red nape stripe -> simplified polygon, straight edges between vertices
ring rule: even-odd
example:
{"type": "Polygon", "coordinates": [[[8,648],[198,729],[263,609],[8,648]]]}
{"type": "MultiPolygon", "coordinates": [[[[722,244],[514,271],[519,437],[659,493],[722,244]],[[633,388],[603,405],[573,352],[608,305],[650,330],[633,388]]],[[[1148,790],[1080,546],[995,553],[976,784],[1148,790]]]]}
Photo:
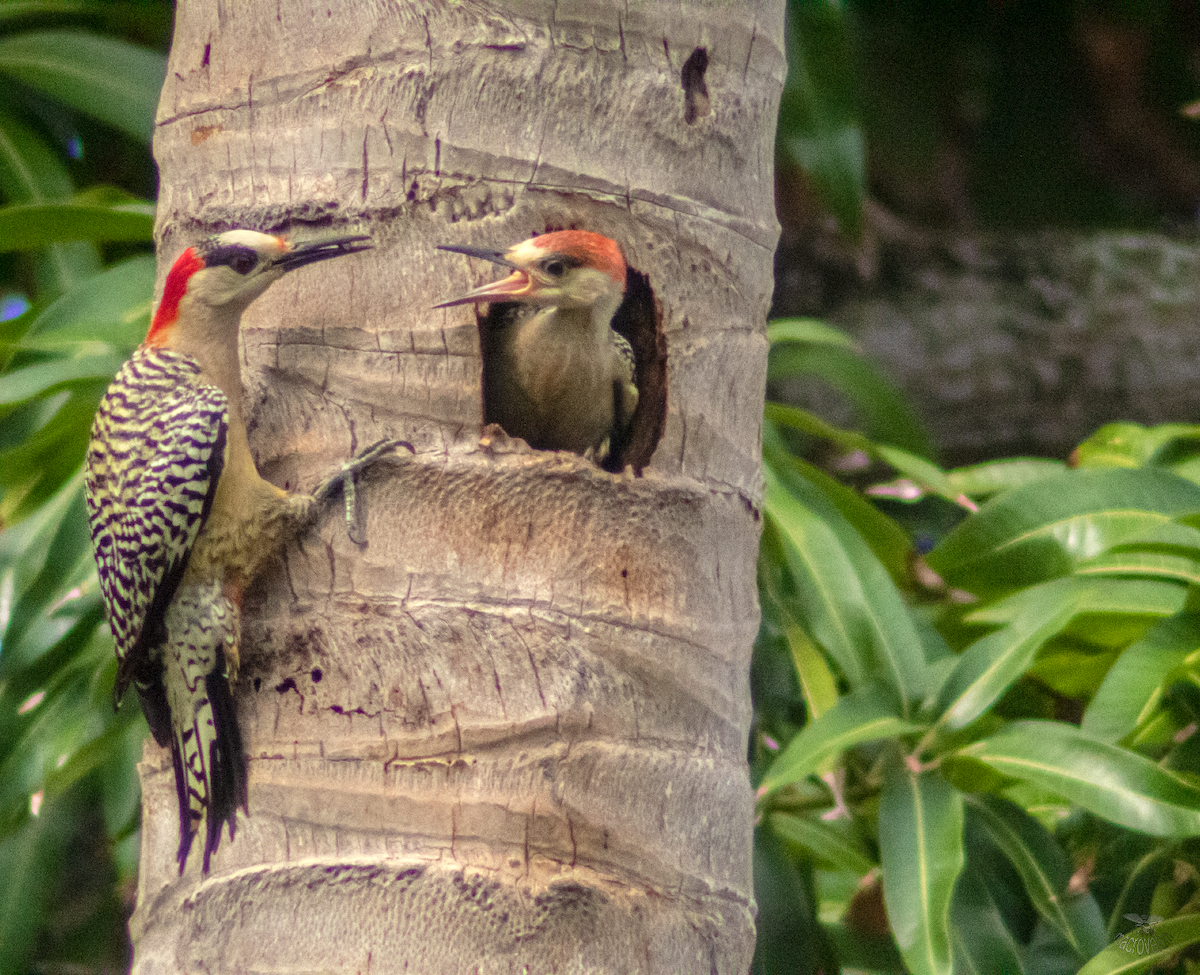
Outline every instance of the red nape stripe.
{"type": "Polygon", "coordinates": [[[187,289],[187,283],[191,276],[206,265],[193,248],[188,247],[177,259],[168,274],[164,287],[162,297],[145,340],[146,345],[158,347],[165,345],[169,329],[177,319],[179,305],[187,289]]]}

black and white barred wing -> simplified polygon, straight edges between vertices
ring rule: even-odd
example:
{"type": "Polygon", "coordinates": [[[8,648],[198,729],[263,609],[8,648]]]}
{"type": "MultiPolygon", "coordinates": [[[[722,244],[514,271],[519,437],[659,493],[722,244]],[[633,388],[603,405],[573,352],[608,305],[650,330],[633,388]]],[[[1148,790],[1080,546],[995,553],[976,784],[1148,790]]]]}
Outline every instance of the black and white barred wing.
{"type": "Polygon", "coordinates": [[[164,613],[185,569],[189,553],[209,513],[224,460],[227,420],[227,399],[219,389],[201,381],[199,365],[188,356],[166,350],[141,347],[120,370],[100,404],[93,429],[86,464],[86,498],[101,587],[120,662],[114,696],[117,701],[132,680],[138,686],[152,731],[162,744],[170,733],[169,714],[152,714],[161,698],[161,662],[152,659],[151,651],[165,642],[164,613]]]}

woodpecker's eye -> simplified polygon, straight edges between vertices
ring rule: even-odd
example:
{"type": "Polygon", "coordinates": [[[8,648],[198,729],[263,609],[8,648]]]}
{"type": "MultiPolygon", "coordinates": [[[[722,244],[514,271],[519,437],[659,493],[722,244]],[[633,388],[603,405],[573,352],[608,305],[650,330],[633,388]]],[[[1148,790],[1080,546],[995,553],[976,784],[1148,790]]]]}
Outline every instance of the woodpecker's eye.
{"type": "Polygon", "coordinates": [[[242,253],[235,256],[229,265],[239,274],[244,275],[248,273],[253,269],[257,262],[254,256],[248,253],[242,253]]]}
{"type": "Polygon", "coordinates": [[[560,277],[565,273],[566,267],[563,261],[558,259],[552,259],[543,264],[543,269],[549,275],[556,278],[560,277]]]}
{"type": "Polygon", "coordinates": [[[228,266],[240,275],[246,275],[257,266],[259,260],[258,255],[255,251],[248,247],[237,245],[233,245],[214,248],[205,258],[205,266],[212,267],[220,265],[228,266]]]}

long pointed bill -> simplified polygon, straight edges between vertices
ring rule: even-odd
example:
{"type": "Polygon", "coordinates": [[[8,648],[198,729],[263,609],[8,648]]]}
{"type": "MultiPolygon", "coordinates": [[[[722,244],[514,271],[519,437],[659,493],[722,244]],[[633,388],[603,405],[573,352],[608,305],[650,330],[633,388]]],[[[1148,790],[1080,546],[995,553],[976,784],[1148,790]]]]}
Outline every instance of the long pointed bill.
{"type": "Polygon", "coordinates": [[[302,266],[335,257],[369,249],[373,246],[368,235],[357,235],[316,241],[311,241],[297,244],[290,250],[275,259],[274,265],[285,271],[291,271],[302,266]]]}
{"type": "Polygon", "coordinates": [[[465,246],[439,245],[439,249],[487,260],[493,263],[514,269],[513,273],[504,279],[479,287],[461,296],[434,305],[433,308],[443,308],[472,303],[510,300],[526,296],[532,291],[534,285],[532,279],[520,266],[509,260],[500,252],[465,246]]]}
{"type": "Polygon", "coordinates": [[[462,254],[487,260],[493,263],[515,269],[520,269],[518,265],[506,258],[502,252],[461,245],[438,245],[438,249],[445,251],[462,254]]]}

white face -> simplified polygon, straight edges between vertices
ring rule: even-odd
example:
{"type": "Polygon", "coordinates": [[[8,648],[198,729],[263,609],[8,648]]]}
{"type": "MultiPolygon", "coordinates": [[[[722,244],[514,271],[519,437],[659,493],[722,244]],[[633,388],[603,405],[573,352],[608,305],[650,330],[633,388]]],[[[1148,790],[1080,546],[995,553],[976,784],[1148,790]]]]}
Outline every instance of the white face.
{"type": "Polygon", "coordinates": [[[274,260],[288,251],[291,247],[281,238],[245,229],[237,229],[217,235],[205,246],[204,257],[207,266],[195,275],[188,287],[188,294],[210,306],[247,305],[285,273],[283,268],[275,264],[274,260]]]}
{"type": "Polygon", "coordinates": [[[536,285],[524,300],[534,304],[564,308],[592,307],[602,299],[623,294],[623,285],[619,285],[607,274],[593,267],[575,265],[570,258],[537,247],[531,239],[511,247],[505,256],[514,263],[520,265],[536,285]]]}

